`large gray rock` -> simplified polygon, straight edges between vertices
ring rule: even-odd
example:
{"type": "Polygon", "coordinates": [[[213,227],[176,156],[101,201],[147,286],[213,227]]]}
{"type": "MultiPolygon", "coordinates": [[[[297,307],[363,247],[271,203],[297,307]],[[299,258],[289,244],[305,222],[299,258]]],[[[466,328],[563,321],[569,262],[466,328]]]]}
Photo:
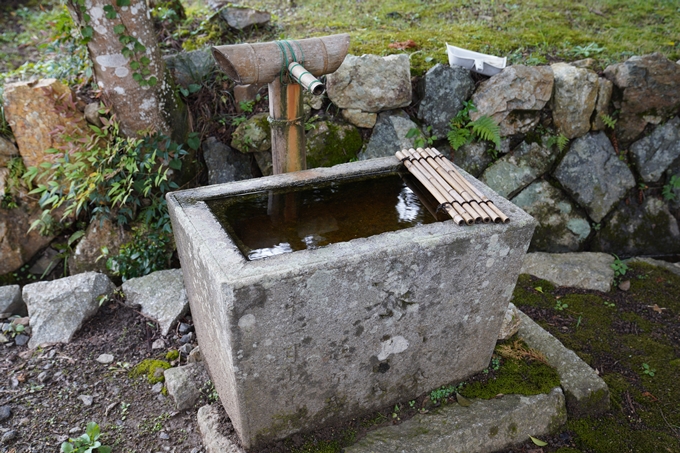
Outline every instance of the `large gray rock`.
{"type": "Polygon", "coordinates": [[[250,157],[234,150],[219,141],[214,137],[209,137],[202,143],[203,154],[208,172],[208,184],[219,184],[252,178],[251,165],[250,157]]]}
{"type": "Polygon", "coordinates": [[[237,30],[244,30],[254,26],[266,26],[271,21],[271,14],[267,12],[241,7],[230,7],[232,6],[221,9],[220,14],[221,18],[227,22],[229,26],[237,30]]]}
{"type": "Polygon", "coordinates": [[[327,76],[327,93],[330,100],[338,107],[344,109],[357,109],[366,112],[376,112],[404,107],[410,104],[412,95],[409,57],[405,54],[393,55],[382,57],[370,54],[359,56],[348,54],[342,64],[337,71],[327,76]]]}
{"type": "Polygon", "coordinates": [[[560,190],[554,187],[545,180],[537,180],[512,199],[512,202],[534,217],[539,223],[532,239],[530,250],[549,252],[562,252],[577,251],[582,249],[591,232],[591,228],[586,216],[582,214],[575,204],[560,190]]]}
{"type": "Polygon", "coordinates": [[[252,152],[261,152],[268,151],[271,147],[271,129],[268,120],[269,113],[258,113],[240,124],[232,134],[231,148],[232,147],[243,153],[252,152]]]}
{"type": "Polygon", "coordinates": [[[567,63],[556,63],[551,66],[554,76],[554,93],[552,103],[553,120],[559,132],[570,139],[583,135],[590,130],[590,119],[594,110],[598,93],[598,77],[596,73],[587,69],[577,68],[567,63]]]}
{"type": "Polygon", "coordinates": [[[169,368],[164,371],[165,383],[168,393],[173,398],[177,410],[180,411],[191,409],[198,400],[200,396],[200,389],[209,379],[206,371],[202,363],[192,363],[184,366],[169,368]]]}
{"type": "Polygon", "coordinates": [[[451,119],[462,109],[464,101],[470,98],[474,89],[474,82],[470,76],[470,71],[459,66],[452,67],[438,64],[429,70],[421,80],[418,88],[421,95],[421,99],[418,111],[418,118],[428,125],[432,127],[432,133],[440,138],[444,138],[448,132],[451,119]]]}
{"type": "Polygon", "coordinates": [[[207,405],[202,407],[198,410],[197,417],[197,423],[202,437],[203,445],[207,453],[246,453],[239,445],[233,434],[230,438],[222,434],[223,428],[220,423],[221,420],[220,409],[217,405],[207,405]]]}
{"type": "Polygon", "coordinates": [[[543,436],[553,432],[566,423],[567,417],[564,394],[558,386],[549,393],[530,396],[506,395],[501,399],[481,400],[474,399],[468,408],[456,404],[444,406],[427,414],[419,414],[400,424],[377,429],[369,433],[357,443],[345,449],[345,453],[482,453],[500,450],[512,445],[528,440],[530,436],[543,436]]]}
{"type": "Polygon", "coordinates": [[[471,119],[475,120],[484,115],[491,117],[500,125],[501,136],[505,136],[528,132],[536,126],[540,118],[540,111],[551,98],[554,82],[552,69],[547,66],[535,66],[513,65],[505,69],[479,86],[472,98],[477,110],[470,114],[471,119]]]}
{"type": "Polygon", "coordinates": [[[507,198],[511,197],[549,170],[557,157],[557,153],[554,147],[547,147],[535,142],[533,143],[522,142],[515,150],[505,155],[486,169],[480,179],[500,195],[507,198]]]}
{"type": "Polygon", "coordinates": [[[93,272],[89,272],[52,281],[32,283],[23,287],[23,299],[27,305],[32,329],[32,335],[28,344],[29,348],[34,348],[43,343],[69,342],[83,323],[97,312],[102,297],[113,293],[115,286],[106,275],[93,272]]]}
{"type": "Polygon", "coordinates": [[[619,119],[616,125],[617,135],[624,144],[634,140],[644,129],[648,123],[659,123],[664,116],[674,113],[680,105],[680,65],[675,64],[659,53],[631,57],[627,62],[611,65],[605,69],[604,74],[609,79],[622,91],[619,119]]]}
{"type": "Polygon", "coordinates": [[[538,252],[526,254],[520,273],[533,275],[539,278],[549,281],[557,286],[578,288],[605,292],[609,291],[614,280],[614,272],[610,265],[614,262],[614,257],[608,254],[591,252],[556,254],[538,252]]]}
{"type": "Polygon", "coordinates": [[[640,206],[633,201],[630,205],[621,203],[604,227],[598,232],[592,245],[593,250],[619,254],[623,256],[646,255],[660,255],[680,253],[680,233],[677,220],[671,215],[665,202],[656,198],[647,198],[640,206]]]}
{"type": "Polygon", "coordinates": [[[649,183],[658,181],[663,174],[676,159],[680,158],[680,117],[676,117],[661,126],[659,126],[649,135],[632,144],[630,148],[633,160],[641,177],[644,181],[649,183]]]}
{"type": "MultiPolygon", "coordinates": [[[[452,156],[452,161],[457,165],[475,177],[479,177],[494,159],[488,151],[491,145],[487,142],[474,142],[465,145],[454,151],[447,146],[452,156]]],[[[443,153],[442,147],[439,149],[443,153]]]]}
{"type": "Polygon", "coordinates": [[[414,147],[414,137],[408,139],[406,136],[411,129],[419,127],[401,110],[380,113],[369,142],[366,147],[358,156],[358,160],[363,160],[380,157],[392,156],[401,149],[414,147]]]}
{"type": "Polygon", "coordinates": [[[570,417],[580,418],[599,415],[610,409],[610,395],[608,387],[602,378],[575,353],[565,347],[561,342],[519,310],[521,324],[518,334],[530,347],[538,350],[543,353],[550,365],[556,369],[560,378],[560,384],[565,395],[567,408],[570,417]]]}
{"type": "Polygon", "coordinates": [[[85,272],[99,272],[109,274],[106,265],[106,258],[102,258],[102,247],[107,247],[109,256],[117,256],[123,244],[132,240],[132,234],[120,226],[114,225],[109,219],[98,219],[94,218],[86,230],[85,234],[77,244],[74,251],[68,258],[68,267],[70,275],[74,275],[85,272]]]}
{"type": "Polygon", "coordinates": [[[166,65],[173,75],[176,83],[185,88],[192,84],[200,84],[208,78],[215,70],[215,62],[209,49],[205,49],[179,53],[165,57],[164,58],[166,65]]]}
{"type": "Polygon", "coordinates": [[[25,316],[27,313],[27,309],[25,304],[23,301],[21,287],[18,285],[11,285],[7,286],[0,286],[0,313],[25,316]]]}
{"type": "Polygon", "coordinates": [[[601,116],[606,115],[610,115],[611,111],[610,104],[613,91],[613,83],[609,80],[605,78],[599,78],[597,99],[595,107],[595,113],[592,120],[592,130],[597,131],[604,130],[606,127],[601,116]]]}
{"type": "Polygon", "coordinates": [[[188,302],[181,269],[171,269],[152,273],[146,276],[127,280],[123,283],[122,288],[128,304],[141,306],[142,313],[156,319],[159,323],[162,335],[167,335],[172,325],[188,312],[188,302]]]}
{"type": "Polygon", "coordinates": [[[338,123],[330,121],[319,121],[314,123],[314,128],[309,131],[306,136],[306,158],[307,168],[326,167],[348,162],[356,158],[363,145],[361,135],[355,126],[348,124],[338,123]]]}
{"type": "Polygon", "coordinates": [[[555,170],[554,175],[562,185],[588,213],[595,222],[600,222],[625,195],[629,189],[635,187],[635,179],[629,168],[617,156],[608,138],[603,132],[588,134],[573,141],[568,152],[555,170]]]}

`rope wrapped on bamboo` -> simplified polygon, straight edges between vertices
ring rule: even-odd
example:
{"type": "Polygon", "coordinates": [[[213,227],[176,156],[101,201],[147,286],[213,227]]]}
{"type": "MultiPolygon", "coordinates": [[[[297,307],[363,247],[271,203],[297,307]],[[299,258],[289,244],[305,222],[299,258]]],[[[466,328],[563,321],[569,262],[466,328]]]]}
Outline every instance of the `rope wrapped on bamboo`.
{"type": "MultiPolygon", "coordinates": [[[[419,148],[415,150],[411,148],[402,150],[396,153],[396,157],[403,162],[406,167],[443,206],[454,208],[459,218],[469,225],[476,221],[487,223],[491,221],[498,223],[506,223],[510,220],[483,194],[460,174],[450,161],[443,156],[439,151],[433,148],[419,148]]],[[[460,226],[463,222],[456,221],[460,226]]],[[[447,211],[453,217],[452,213],[448,209],[447,211]]]]}

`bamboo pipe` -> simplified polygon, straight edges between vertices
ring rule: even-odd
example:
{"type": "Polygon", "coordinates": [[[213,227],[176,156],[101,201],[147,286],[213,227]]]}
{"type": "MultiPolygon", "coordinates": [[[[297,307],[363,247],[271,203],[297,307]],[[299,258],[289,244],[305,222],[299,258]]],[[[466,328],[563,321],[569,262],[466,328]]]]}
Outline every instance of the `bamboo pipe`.
{"type": "Polygon", "coordinates": [[[480,206],[483,206],[489,209],[493,214],[494,222],[505,223],[509,223],[509,218],[493,204],[493,202],[465,179],[458,171],[439,151],[434,148],[430,148],[435,155],[445,166],[448,169],[464,183],[481,201],[480,206]]]}
{"type": "Polygon", "coordinates": [[[409,172],[404,172],[401,177],[406,186],[412,191],[423,205],[434,218],[438,220],[444,220],[441,213],[437,210],[438,206],[438,202],[428,190],[409,172]]]}
{"type": "Polygon", "coordinates": [[[452,207],[451,203],[447,201],[445,196],[440,193],[435,187],[431,185],[429,180],[413,166],[404,154],[399,151],[396,153],[396,157],[401,161],[402,161],[412,175],[417,178],[435,198],[439,202],[441,207],[449,214],[456,224],[463,225],[465,221],[452,207]]]}
{"type": "Polygon", "coordinates": [[[325,86],[301,65],[301,63],[293,62],[289,64],[288,69],[292,77],[305,89],[314,95],[318,96],[323,94],[325,91],[325,86]]]}
{"type": "Polygon", "coordinates": [[[416,151],[418,156],[426,161],[429,165],[431,167],[463,198],[465,203],[470,206],[471,214],[479,220],[483,221],[485,223],[489,223],[491,219],[490,215],[484,211],[469,193],[448,172],[442,167],[438,163],[427,151],[419,147],[416,151]]]}
{"type": "MultiPolygon", "coordinates": [[[[239,84],[270,83],[275,79],[280,79],[283,56],[282,51],[276,41],[249,44],[251,43],[217,46],[212,48],[212,54],[221,69],[233,80],[239,84]]],[[[294,59],[304,60],[304,67],[315,77],[334,72],[338,69],[344,60],[350,44],[350,34],[338,34],[328,36],[291,41],[291,49],[286,48],[289,54],[292,48],[294,59]]]]}
{"type": "Polygon", "coordinates": [[[472,225],[475,221],[474,217],[468,213],[455,197],[451,197],[450,193],[447,189],[445,183],[443,184],[437,177],[436,173],[434,174],[430,173],[426,167],[422,163],[417,160],[409,160],[408,155],[408,151],[402,149],[402,153],[410,163],[422,173],[430,182],[445,198],[447,202],[451,204],[456,211],[464,218],[466,225],[472,225]]]}
{"type": "Polygon", "coordinates": [[[411,158],[411,162],[419,166],[419,168],[427,174],[430,174],[445,191],[447,193],[462,207],[473,220],[472,223],[476,221],[481,221],[482,217],[475,211],[471,208],[469,208],[469,204],[465,201],[455,189],[449,186],[446,180],[430,166],[427,162],[423,163],[421,160],[420,154],[414,149],[402,150],[402,152],[411,158]]]}

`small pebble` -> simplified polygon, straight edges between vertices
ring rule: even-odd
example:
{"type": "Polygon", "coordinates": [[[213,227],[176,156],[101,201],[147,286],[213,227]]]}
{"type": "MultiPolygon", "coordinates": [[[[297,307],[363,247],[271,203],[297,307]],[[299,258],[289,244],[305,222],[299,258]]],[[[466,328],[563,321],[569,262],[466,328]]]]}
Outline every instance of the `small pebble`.
{"type": "Polygon", "coordinates": [[[619,289],[623,291],[627,291],[630,289],[631,285],[630,279],[625,281],[622,281],[618,286],[619,289]]]}
{"type": "Polygon", "coordinates": [[[0,406],[0,421],[3,421],[7,419],[11,416],[11,406],[7,405],[3,405],[5,406],[0,406]]]}
{"type": "Polygon", "coordinates": [[[0,343],[8,343],[10,340],[4,334],[0,334],[0,343]]]}
{"type": "Polygon", "coordinates": [[[80,432],[82,430],[78,427],[75,427],[69,430],[69,434],[76,434],[80,432]]]}
{"type": "Polygon", "coordinates": [[[29,317],[24,317],[20,318],[15,318],[12,322],[11,324],[15,326],[17,325],[21,325],[25,327],[29,325],[29,317]]]}
{"type": "Polygon", "coordinates": [[[43,366],[43,370],[49,370],[54,367],[54,364],[52,363],[48,363],[43,366]]]}
{"type": "Polygon", "coordinates": [[[49,381],[51,379],[52,375],[50,371],[42,371],[38,376],[38,378],[37,378],[40,383],[45,383],[49,381]]]}
{"type": "Polygon", "coordinates": [[[153,350],[162,349],[165,347],[165,343],[163,339],[156,339],[152,344],[152,348],[153,350]]]}
{"type": "Polygon", "coordinates": [[[164,384],[161,382],[157,382],[159,383],[154,384],[151,390],[154,393],[159,393],[162,391],[163,387],[164,384]]]}
{"type": "Polygon", "coordinates": [[[179,351],[181,355],[186,357],[187,356],[190,354],[193,348],[194,347],[190,344],[185,344],[179,348],[179,351]]]}
{"type": "Polygon", "coordinates": [[[20,419],[19,424],[19,426],[25,426],[29,424],[30,423],[30,419],[27,417],[23,417],[25,418],[20,419]]]}
{"type": "Polygon", "coordinates": [[[93,397],[90,395],[81,395],[77,398],[80,399],[85,406],[91,406],[93,403],[93,397]]]}
{"type": "Polygon", "coordinates": [[[166,433],[163,431],[162,430],[159,434],[159,438],[165,440],[171,439],[170,438],[170,436],[166,433]]]}
{"type": "Polygon", "coordinates": [[[14,340],[17,346],[23,346],[27,344],[30,338],[28,335],[20,334],[16,336],[14,340]]]}
{"type": "Polygon", "coordinates": [[[17,436],[17,431],[15,430],[11,430],[6,432],[2,435],[1,441],[2,443],[6,443],[16,438],[17,436]]]}
{"type": "Polygon", "coordinates": [[[193,329],[191,325],[184,323],[180,323],[179,327],[178,328],[178,332],[182,335],[186,334],[192,331],[193,329]]]}
{"type": "Polygon", "coordinates": [[[110,354],[102,354],[95,360],[98,362],[104,364],[109,364],[113,362],[114,360],[114,356],[110,354]]]}
{"type": "Polygon", "coordinates": [[[201,362],[202,358],[199,345],[198,347],[193,348],[189,354],[187,360],[188,363],[192,363],[201,362]]]}
{"type": "Polygon", "coordinates": [[[192,341],[194,336],[192,332],[189,332],[181,337],[180,339],[180,343],[182,344],[186,344],[191,342],[192,341]]]}

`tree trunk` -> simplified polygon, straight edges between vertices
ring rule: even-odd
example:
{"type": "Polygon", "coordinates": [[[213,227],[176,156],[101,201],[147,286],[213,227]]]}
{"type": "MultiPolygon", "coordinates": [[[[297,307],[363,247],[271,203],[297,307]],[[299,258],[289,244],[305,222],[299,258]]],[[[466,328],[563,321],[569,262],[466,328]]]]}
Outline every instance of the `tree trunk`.
{"type": "Polygon", "coordinates": [[[176,141],[184,141],[188,127],[186,108],[176,93],[172,79],[166,72],[164,62],[161,57],[151,18],[145,0],[67,0],[67,6],[87,42],[90,57],[93,63],[95,80],[102,92],[103,97],[108,100],[119,122],[121,132],[130,138],[140,133],[153,131],[172,136],[176,141]]]}

